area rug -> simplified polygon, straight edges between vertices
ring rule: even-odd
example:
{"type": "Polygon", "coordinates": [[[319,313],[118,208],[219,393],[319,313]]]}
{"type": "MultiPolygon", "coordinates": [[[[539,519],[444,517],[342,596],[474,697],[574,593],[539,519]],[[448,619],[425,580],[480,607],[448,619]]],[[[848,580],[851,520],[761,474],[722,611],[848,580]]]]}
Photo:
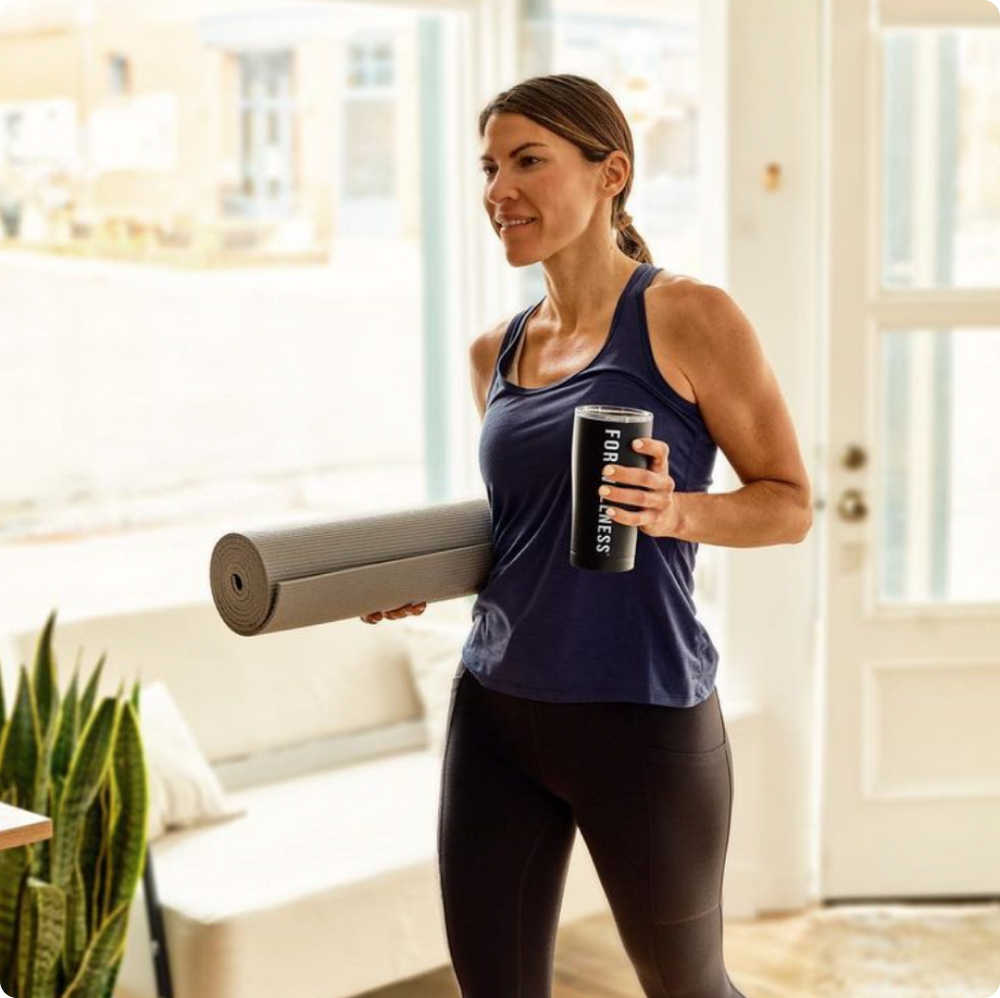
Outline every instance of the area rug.
{"type": "Polygon", "coordinates": [[[726,925],[726,950],[733,953],[732,979],[752,998],[955,998],[1000,998],[1000,903],[976,904],[843,905],[812,909],[807,915],[726,925]]]}

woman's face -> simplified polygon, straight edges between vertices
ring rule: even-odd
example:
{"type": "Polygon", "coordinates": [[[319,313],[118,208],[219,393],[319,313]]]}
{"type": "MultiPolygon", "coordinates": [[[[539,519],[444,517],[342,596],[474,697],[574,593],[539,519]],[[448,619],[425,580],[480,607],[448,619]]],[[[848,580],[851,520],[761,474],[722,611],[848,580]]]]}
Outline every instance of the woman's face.
{"type": "Polygon", "coordinates": [[[610,210],[607,201],[622,185],[607,191],[602,179],[608,168],[621,171],[620,160],[628,161],[622,152],[614,154],[602,163],[591,163],[585,160],[576,146],[523,115],[506,112],[493,115],[487,121],[482,147],[481,167],[484,179],[483,204],[494,230],[503,242],[508,260],[522,266],[549,257],[552,253],[585,234],[603,232],[610,226],[610,210]],[[504,219],[533,218],[529,224],[504,224],[504,219]]]}

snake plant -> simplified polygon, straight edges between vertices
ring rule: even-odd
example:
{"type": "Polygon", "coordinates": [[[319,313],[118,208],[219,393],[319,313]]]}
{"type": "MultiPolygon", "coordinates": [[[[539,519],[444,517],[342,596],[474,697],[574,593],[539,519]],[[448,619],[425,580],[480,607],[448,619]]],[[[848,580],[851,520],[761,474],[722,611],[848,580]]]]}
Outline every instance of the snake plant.
{"type": "Polygon", "coordinates": [[[8,711],[0,679],[0,800],[52,818],[52,838],[0,852],[0,987],[15,998],[111,998],[124,951],[131,903],[143,873],[146,851],[148,790],[139,723],[140,683],[136,682],[128,699],[121,684],[115,696],[98,697],[98,686],[106,657],[102,654],[81,695],[79,659],[65,694],[60,695],[52,639],[56,614],[53,609],[38,640],[32,670],[21,664],[12,708],[8,711]]]}

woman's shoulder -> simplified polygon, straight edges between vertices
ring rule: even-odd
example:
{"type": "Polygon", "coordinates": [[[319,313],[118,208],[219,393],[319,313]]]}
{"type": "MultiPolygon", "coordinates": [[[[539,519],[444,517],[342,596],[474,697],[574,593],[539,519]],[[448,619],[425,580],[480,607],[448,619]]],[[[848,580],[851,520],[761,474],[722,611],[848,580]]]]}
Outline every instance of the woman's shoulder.
{"type": "Polygon", "coordinates": [[[685,340],[696,342],[698,337],[692,334],[704,315],[712,309],[719,296],[728,297],[722,289],[690,275],[659,271],[644,290],[645,308],[651,338],[666,337],[671,340],[670,345],[676,350],[686,347],[685,340]]]}
{"type": "Polygon", "coordinates": [[[476,337],[470,345],[469,354],[470,372],[476,404],[481,417],[484,415],[486,399],[493,379],[493,375],[506,332],[516,313],[492,326],[476,337]]]}
{"type": "Polygon", "coordinates": [[[492,373],[496,363],[506,332],[516,315],[511,315],[492,326],[480,334],[471,342],[469,350],[470,362],[476,370],[483,374],[492,373]]]}
{"type": "Polygon", "coordinates": [[[697,332],[699,327],[698,312],[705,307],[706,295],[712,286],[688,275],[659,271],[644,291],[646,321],[650,344],[658,370],[671,387],[687,400],[694,403],[698,401],[692,370],[696,365],[699,338],[697,332]]]}
{"type": "Polygon", "coordinates": [[[646,288],[647,296],[662,299],[669,298],[673,300],[698,298],[699,291],[714,287],[691,275],[671,272],[661,268],[652,278],[646,288]]]}

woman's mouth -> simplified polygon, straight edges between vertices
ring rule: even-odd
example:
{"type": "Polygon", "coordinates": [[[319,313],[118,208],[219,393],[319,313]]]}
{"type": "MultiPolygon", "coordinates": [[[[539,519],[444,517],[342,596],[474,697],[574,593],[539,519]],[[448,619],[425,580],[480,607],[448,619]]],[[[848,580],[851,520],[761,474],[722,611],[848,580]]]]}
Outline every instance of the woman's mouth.
{"type": "Polygon", "coordinates": [[[535,223],[538,219],[533,219],[527,222],[505,223],[501,224],[501,231],[503,235],[509,232],[515,232],[526,228],[535,223]]]}

